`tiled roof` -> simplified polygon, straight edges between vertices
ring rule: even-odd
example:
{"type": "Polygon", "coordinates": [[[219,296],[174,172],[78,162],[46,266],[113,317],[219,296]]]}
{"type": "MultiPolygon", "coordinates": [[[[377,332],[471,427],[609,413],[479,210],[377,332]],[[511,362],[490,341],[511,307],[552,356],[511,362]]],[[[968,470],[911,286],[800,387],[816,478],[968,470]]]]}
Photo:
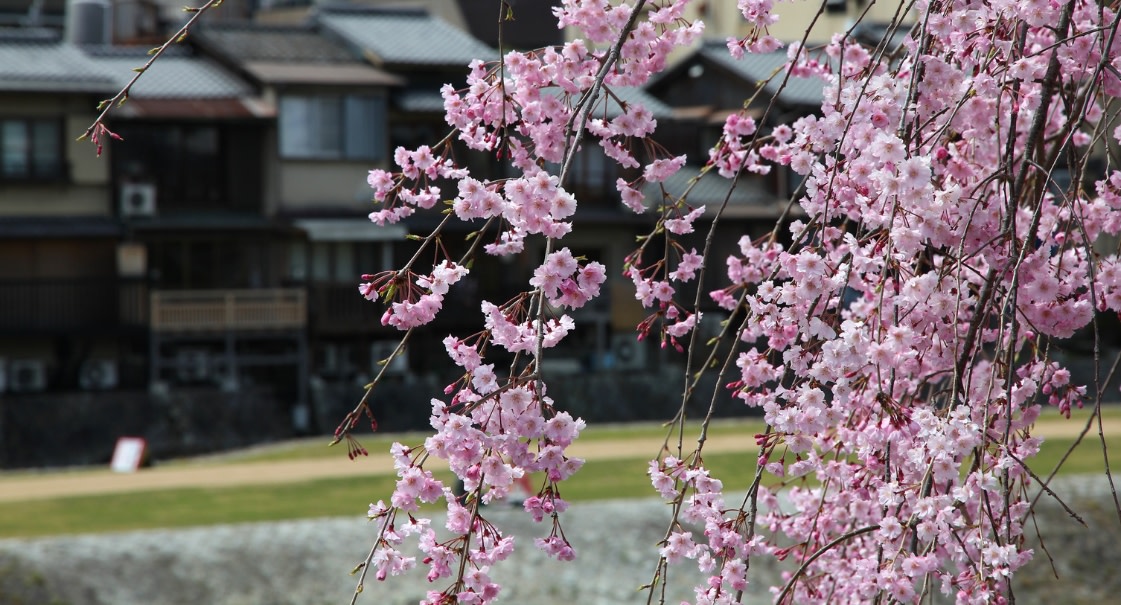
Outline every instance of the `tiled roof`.
{"type": "Polygon", "coordinates": [[[45,42],[58,42],[62,39],[59,31],[47,27],[31,26],[22,26],[14,27],[4,26],[0,28],[0,41],[7,42],[16,42],[21,41],[28,42],[32,41],[45,42]]]}
{"type": "Polygon", "coordinates": [[[654,118],[659,119],[672,117],[674,110],[658,99],[639,88],[631,88],[611,88],[614,97],[608,96],[609,107],[608,112],[608,117],[615,117],[621,113],[621,107],[615,98],[625,103],[640,103],[649,111],[654,118]]]}
{"type": "MultiPolygon", "coordinates": [[[[642,90],[637,88],[611,88],[611,95],[603,95],[603,100],[590,114],[595,117],[603,116],[602,106],[605,101],[608,105],[606,114],[609,119],[621,114],[621,107],[618,101],[625,103],[642,103],[655,119],[660,119],[673,117],[673,110],[663,102],[642,90]]],[[[406,112],[444,112],[444,101],[441,93],[435,90],[407,89],[394,96],[396,107],[406,112]]],[[[547,89],[555,94],[560,94],[558,89],[547,89]]]]}
{"type": "MultiPolygon", "coordinates": [[[[622,114],[622,107],[620,102],[627,104],[635,103],[642,104],[655,119],[669,118],[673,116],[673,109],[652,95],[639,88],[627,87],[611,87],[609,91],[601,93],[600,99],[593,108],[590,115],[594,117],[601,117],[605,114],[604,107],[606,103],[606,116],[611,119],[622,114]]],[[[542,89],[542,92],[559,96],[563,93],[558,87],[542,89]]],[[[572,96],[568,102],[574,106],[579,99],[572,96]]]]}
{"type": "Polygon", "coordinates": [[[205,26],[192,34],[197,41],[227,58],[238,63],[260,62],[273,63],[334,63],[338,64],[361,63],[361,58],[343,44],[323,35],[310,27],[300,26],[272,26],[247,23],[217,23],[205,26]]]}
{"type": "Polygon", "coordinates": [[[749,82],[759,82],[770,79],[765,86],[765,90],[772,95],[777,95],[782,103],[789,105],[796,105],[820,107],[823,99],[824,81],[819,78],[790,77],[785,87],[780,88],[784,78],[783,72],[772,76],[785,65],[788,59],[785,51],[761,54],[745,54],[740,60],[732,57],[723,43],[715,44],[705,44],[700,53],[707,59],[739,75],[749,82]]]}
{"type": "Polygon", "coordinates": [[[0,38],[0,90],[7,91],[96,93],[112,92],[116,84],[110,74],[100,65],[92,61],[77,47],[69,44],[45,40],[9,38],[0,38]]]}
{"type": "Polygon", "coordinates": [[[498,52],[444,21],[423,11],[401,10],[356,9],[344,7],[326,7],[317,19],[320,24],[363,52],[365,56],[376,64],[411,66],[465,66],[473,59],[496,59],[498,52]]]}
{"type": "Polygon", "coordinates": [[[201,46],[223,58],[226,62],[236,64],[256,81],[269,84],[312,84],[368,86],[399,86],[404,82],[398,77],[371,66],[361,58],[360,54],[343,42],[310,26],[262,25],[250,23],[218,23],[202,29],[195,34],[195,39],[201,46]]]}
{"type": "MultiPolygon", "coordinates": [[[[181,53],[172,53],[161,56],[146,73],[137,80],[130,92],[130,96],[138,98],[196,99],[235,98],[251,96],[255,93],[250,85],[222,68],[212,60],[181,53]]],[[[87,49],[87,58],[95,64],[99,70],[111,74],[117,90],[126,85],[135,75],[133,69],[144,65],[149,58],[146,53],[147,49],[129,49],[87,49]]]]}
{"type": "Polygon", "coordinates": [[[875,47],[887,40],[886,48],[889,54],[894,52],[911,36],[912,24],[906,23],[899,24],[890,22],[862,20],[852,28],[852,34],[855,39],[871,47],[875,47]]]}
{"type": "Polygon", "coordinates": [[[113,116],[120,117],[155,118],[168,118],[172,119],[187,118],[200,120],[213,119],[238,119],[275,118],[276,110],[274,105],[257,99],[243,98],[156,98],[130,97],[127,103],[113,112],[113,116]]]}
{"type": "Polygon", "coordinates": [[[263,62],[247,62],[244,66],[245,71],[257,80],[264,83],[281,85],[288,84],[358,86],[401,86],[405,81],[397,76],[361,63],[347,64],[327,64],[280,62],[263,62]]]}
{"type": "MultiPolygon", "coordinates": [[[[707,205],[706,214],[713,214],[718,210],[728,196],[733,182],[722,177],[714,171],[704,176],[690,189],[692,180],[701,174],[699,167],[686,165],[663,183],[649,183],[644,186],[643,193],[648,201],[658,201],[662,199],[662,186],[670,196],[680,196],[688,191],[687,202],[694,206],[707,205]]],[[[748,179],[741,179],[731,193],[725,215],[730,217],[753,218],[770,218],[780,215],[782,208],[781,201],[764,188],[748,179]]]]}
{"type": "Polygon", "coordinates": [[[442,95],[439,91],[410,88],[399,92],[393,96],[395,106],[402,111],[408,113],[443,113],[445,109],[442,95]]]}

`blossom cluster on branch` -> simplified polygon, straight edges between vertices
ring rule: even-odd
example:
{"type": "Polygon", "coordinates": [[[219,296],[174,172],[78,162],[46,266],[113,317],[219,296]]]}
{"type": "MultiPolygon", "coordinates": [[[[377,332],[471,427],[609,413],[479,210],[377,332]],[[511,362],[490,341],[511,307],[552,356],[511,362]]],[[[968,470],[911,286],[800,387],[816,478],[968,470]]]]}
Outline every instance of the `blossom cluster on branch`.
{"type": "MultiPolygon", "coordinates": [[[[500,256],[525,252],[527,238],[541,238],[545,254],[522,293],[505,302],[484,301],[478,334],[444,340],[446,352],[463,373],[431,407],[434,435],[418,446],[394,445],[399,481],[392,497],[369,508],[380,533],[363,567],[382,579],[418,565],[398,549],[405,538],[416,537],[433,589],[423,603],[489,603],[501,594],[488,572],[514,549],[513,540],[485,518],[482,503],[504,496],[516,479],[535,472],[539,491],[524,502],[527,514],[550,525],[535,545],[559,560],[576,556],[562,529],[562,482],[583,464],[566,452],[584,425],[549,397],[539,360],[574,328],[565,312],[596,298],[609,270],[623,271],[649,314],[637,331],[702,362],[683,373],[683,392],[694,389],[696,368],[715,368],[721,385],[765,417],[757,469],[746,498],[726,499],[722,481],[703,466],[706,423],[694,449],[682,448],[650,463],[650,480],[672,513],[664,540],[657,548],[650,596],[678,566],[693,565],[710,578],[696,587],[696,604],[738,603],[760,556],[793,562],[774,598],[783,603],[917,602],[938,590],[965,604],[1011,601],[1011,577],[1033,554],[1025,528],[1032,510],[1026,487],[1041,480],[1023,463],[1040,449],[1032,427],[1043,406],[1070,407],[1101,402],[1100,385],[1075,385],[1052,344],[1094,323],[1095,312],[1121,312],[1121,275],[1117,251],[1104,244],[1121,232],[1121,173],[1109,164],[1096,176],[1087,169],[1094,154],[1117,146],[1121,131],[1112,127],[1121,89],[1116,3],[1081,0],[918,0],[901,7],[893,29],[912,22],[900,46],[861,43],[844,31],[819,48],[797,42],[786,45],[789,62],[772,79],[819,78],[825,91],[820,112],[785,124],[745,112],[728,117],[702,177],[737,182],[738,174],[789,170],[805,178],[791,204],[801,211],[766,237],[739,239],[738,253],[720,261],[710,257],[711,232],[702,251],[684,241],[707,210],[683,196],[650,200],[644,193],[681,169],[685,161],[654,143],[656,121],[648,109],[619,95],[665,69],[671,51],[696,43],[704,26],[684,18],[687,1],[564,0],[555,11],[559,24],[581,34],[563,45],[473,62],[466,87],[442,90],[451,135],[430,147],[396,150],[394,171],[370,171],[379,225],[443,207],[445,219],[404,268],[368,277],[360,293],[389,304],[383,322],[406,331],[431,322],[477,252],[500,256]],[[570,232],[579,200],[565,188],[576,150],[591,145],[634,176],[616,182],[621,205],[651,217],[652,231],[619,269],[584,260],[558,244],[570,232]],[[710,288],[706,295],[731,316],[721,343],[708,347],[693,334],[703,302],[680,287],[694,280],[710,288]],[[495,180],[471,173],[453,156],[454,141],[507,162],[514,176],[495,180]],[[465,258],[451,259],[441,246],[441,231],[450,220],[472,222],[474,242],[465,258]],[[432,457],[447,462],[468,495],[457,496],[424,467],[432,457]],[[418,516],[418,503],[447,501],[446,534],[418,516]],[[496,347],[516,361],[503,371],[487,358],[496,347]],[[415,266],[426,248],[437,258],[430,271],[415,266]]],[[[781,47],[766,29],[776,21],[771,0],[739,0],[752,34],[727,41],[735,57],[781,47]]]]}

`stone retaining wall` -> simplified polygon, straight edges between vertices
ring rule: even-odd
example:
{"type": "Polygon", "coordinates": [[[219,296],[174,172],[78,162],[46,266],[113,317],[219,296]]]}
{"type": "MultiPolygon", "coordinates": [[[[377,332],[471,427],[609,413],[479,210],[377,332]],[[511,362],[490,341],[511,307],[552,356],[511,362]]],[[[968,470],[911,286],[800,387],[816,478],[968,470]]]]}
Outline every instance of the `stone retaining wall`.
{"type": "MultiPolygon", "coordinates": [[[[366,554],[373,538],[374,526],[359,517],[24,540],[0,540],[0,604],[130,605],[134,604],[309,605],[349,603],[355,580],[347,574],[366,554]]],[[[500,566],[493,575],[505,586],[501,602],[536,605],[612,605],[647,602],[637,587],[650,580],[656,543],[665,532],[666,506],[655,500],[626,500],[574,505],[565,517],[565,533],[578,549],[578,560],[564,564],[549,560],[532,546],[532,538],[548,533],[548,526],[536,525],[521,510],[491,507],[486,516],[518,540],[521,547],[513,559],[500,566]]],[[[1121,591],[1121,574],[1115,573],[1121,560],[1121,528],[1104,479],[1089,477],[1065,484],[1061,491],[1091,526],[1084,530],[1052,502],[1042,502],[1039,515],[1047,546],[1063,579],[1056,581],[1044,554],[1036,546],[1036,560],[1018,575],[1017,602],[1021,605],[1062,603],[1072,605],[1111,602],[1121,591]]],[[[371,580],[358,603],[400,605],[417,602],[430,587],[419,574],[407,581],[381,584],[371,580]]],[[[757,564],[745,603],[770,603],[765,584],[777,571],[757,564]]],[[[676,604],[690,598],[695,576],[678,571],[667,587],[666,602],[676,604]]]]}

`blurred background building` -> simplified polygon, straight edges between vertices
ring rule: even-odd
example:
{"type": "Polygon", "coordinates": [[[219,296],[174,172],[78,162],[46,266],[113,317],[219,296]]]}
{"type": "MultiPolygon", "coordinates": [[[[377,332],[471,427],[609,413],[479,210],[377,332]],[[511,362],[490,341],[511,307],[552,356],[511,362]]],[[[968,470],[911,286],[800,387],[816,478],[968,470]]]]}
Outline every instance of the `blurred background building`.
{"type": "MultiPolygon", "coordinates": [[[[158,44],[183,23],[182,2],[132,0],[0,0],[0,466],[85,463],[106,459],[116,434],[147,435],[157,456],[190,453],[301,433],[330,432],[395,345],[398,332],[380,325],[381,307],[358,296],[359,276],[397,267],[414,249],[405,234],[426,234],[436,219],[420,216],[380,229],[365,218],[372,209],[367,170],[390,167],[393,148],[436,142],[447,133],[439,87],[445,82],[462,83],[470,59],[497,57],[499,3],[474,0],[322,4],[299,0],[227,0],[141,77],[107,123],[124,141],[109,141],[101,158],[76,138],[95,120],[98,103],[124,87],[158,44]]],[[[679,402],[650,376],[673,380],[655,344],[635,341],[634,327],[645,315],[620,271],[623,257],[649,223],[620,206],[615,179],[635,177],[606,162],[594,144],[579,154],[569,189],[579,196],[578,229],[565,243],[575,252],[608,265],[611,276],[603,298],[576,313],[581,329],[550,361],[546,371],[583,377],[566,388],[628,394],[574,405],[588,419],[658,417],[679,402]]],[[[708,40],[642,90],[617,91],[621,99],[643,102],[661,123],[659,138],[673,153],[689,153],[690,165],[664,187],[669,195],[681,194],[703,165],[727,115],[776,70],[781,56],[729,58],[723,39],[737,33],[734,0],[697,2],[697,15],[709,21],[708,40]]],[[[384,429],[421,428],[428,422],[429,402],[453,376],[438,341],[450,332],[465,336],[478,329],[480,300],[504,300],[523,288],[541,248],[531,248],[519,259],[480,258],[438,322],[417,334],[374,400],[384,429]]],[[[705,178],[689,200],[713,208],[731,196],[715,253],[732,252],[740,235],[767,233],[798,182],[781,169],[745,180],[730,194],[727,182],[705,178]]],[[[508,47],[531,48],[564,42],[546,3],[521,0],[502,37],[508,47]]],[[[821,81],[794,81],[785,90],[764,87],[759,109],[776,100],[768,121],[806,115],[821,105],[821,81]]],[[[865,7],[854,0],[826,3],[824,16],[842,27],[865,7]]],[[[478,175],[505,176],[497,161],[457,152],[478,175]]],[[[702,329],[719,329],[715,312],[702,329]]],[[[653,202],[663,191],[648,189],[653,202]]]]}

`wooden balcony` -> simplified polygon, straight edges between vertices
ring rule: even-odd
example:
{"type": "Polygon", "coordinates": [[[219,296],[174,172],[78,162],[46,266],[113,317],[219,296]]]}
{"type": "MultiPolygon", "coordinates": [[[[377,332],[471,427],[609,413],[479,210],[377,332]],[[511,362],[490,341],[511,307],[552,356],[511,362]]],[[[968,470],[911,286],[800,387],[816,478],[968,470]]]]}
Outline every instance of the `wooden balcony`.
{"type": "Polygon", "coordinates": [[[0,281],[0,332],[33,334],[50,333],[84,333],[112,331],[125,327],[141,327],[146,323],[147,287],[143,282],[101,278],[0,281]]]}
{"type": "Polygon", "coordinates": [[[299,289],[254,289],[245,290],[157,291],[152,293],[150,303],[150,327],[153,332],[207,332],[276,331],[302,329],[306,325],[307,307],[305,290],[299,289]]]}

